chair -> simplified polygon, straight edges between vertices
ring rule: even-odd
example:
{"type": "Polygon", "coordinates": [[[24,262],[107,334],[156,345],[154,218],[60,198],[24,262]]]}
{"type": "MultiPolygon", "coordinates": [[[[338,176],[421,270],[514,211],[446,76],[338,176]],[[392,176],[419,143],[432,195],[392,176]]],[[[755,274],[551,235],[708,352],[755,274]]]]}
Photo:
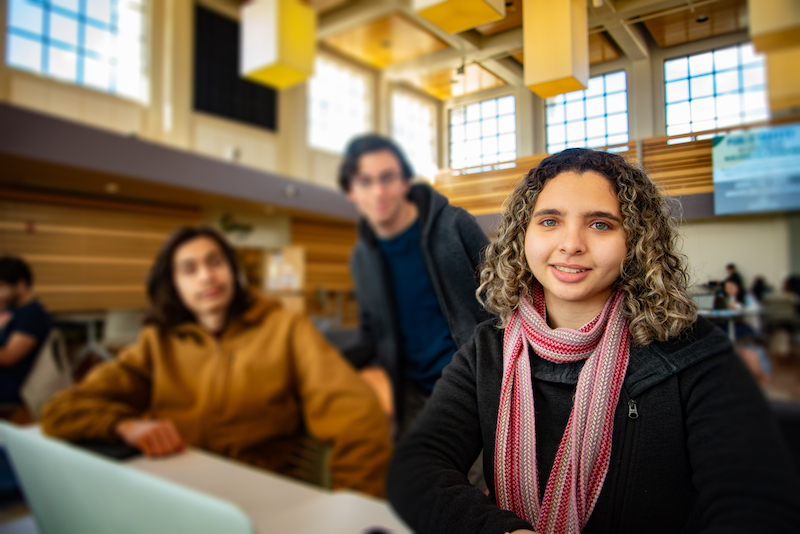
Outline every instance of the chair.
{"type": "Polygon", "coordinates": [[[20,395],[33,418],[38,419],[39,413],[44,404],[57,392],[70,386],[74,383],[72,366],[67,356],[67,351],[63,336],[59,329],[53,328],[38,354],[35,362],[20,390],[20,395]]]}

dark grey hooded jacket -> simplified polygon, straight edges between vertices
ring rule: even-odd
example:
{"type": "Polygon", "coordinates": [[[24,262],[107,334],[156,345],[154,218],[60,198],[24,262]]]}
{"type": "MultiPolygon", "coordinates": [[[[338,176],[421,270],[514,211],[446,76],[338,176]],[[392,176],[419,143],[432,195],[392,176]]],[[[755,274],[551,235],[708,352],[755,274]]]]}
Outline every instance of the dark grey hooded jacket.
{"type": "MultiPolygon", "coordinates": [[[[418,208],[421,230],[421,253],[441,309],[447,321],[452,339],[458,349],[469,340],[476,326],[490,317],[474,297],[478,282],[477,268],[482,260],[483,251],[490,241],[472,215],[461,208],[450,205],[447,199],[426,184],[414,184],[408,197],[418,208]]],[[[386,369],[392,380],[396,397],[402,389],[403,374],[401,341],[391,285],[386,265],[378,247],[377,238],[363,218],[359,225],[359,238],[351,259],[351,267],[356,287],[360,320],[359,342],[343,351],[346,357],[358,368],[368,365],[377,365],[386,369]]],[[[401,409],[402,403],[396,402],[397,409],[401,409]]]]}

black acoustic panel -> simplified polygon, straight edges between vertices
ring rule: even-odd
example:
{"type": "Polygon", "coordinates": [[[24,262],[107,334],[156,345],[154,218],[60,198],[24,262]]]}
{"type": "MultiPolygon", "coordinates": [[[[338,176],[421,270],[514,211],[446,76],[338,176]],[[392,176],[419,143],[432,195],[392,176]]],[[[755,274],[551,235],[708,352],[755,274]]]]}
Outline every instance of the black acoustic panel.
{"type": "Polygon", "coordinates": [[[239,40],[240,28],[237,22],[196,4],[195,11],[194,83],[194,110],[203,112],[265,128],[273,131],[277,131],[277,92],[271,88],[244,80],[239,73],[239,40]]]}

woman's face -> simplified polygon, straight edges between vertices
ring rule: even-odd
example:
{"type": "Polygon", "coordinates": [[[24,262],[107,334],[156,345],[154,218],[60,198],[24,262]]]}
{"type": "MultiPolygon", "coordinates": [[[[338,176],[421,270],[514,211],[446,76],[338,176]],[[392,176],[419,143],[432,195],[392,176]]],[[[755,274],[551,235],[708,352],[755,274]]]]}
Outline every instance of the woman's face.
{"type": "Polygon", "coordinates": [[[627,252],[626,238],[619,202],[609,180],[592,170],[583,174],[564,172],[547,182],[538,196],[533,215],[525,235],[525,255],[532,273],[543,287],[548,310],[563,309],[590,311],[599,313],[610,295],[611,287],[620,275],[622,264],[627,252]]]}
{"type": "Polygon", "coordinates": [[[234,285],[233,273],[219,245],[209,237],[201,236],[188,241],[177,248],[173,256],[173,280],[181,301],[196,317],[226,311],[233,297],[234,285]]]}

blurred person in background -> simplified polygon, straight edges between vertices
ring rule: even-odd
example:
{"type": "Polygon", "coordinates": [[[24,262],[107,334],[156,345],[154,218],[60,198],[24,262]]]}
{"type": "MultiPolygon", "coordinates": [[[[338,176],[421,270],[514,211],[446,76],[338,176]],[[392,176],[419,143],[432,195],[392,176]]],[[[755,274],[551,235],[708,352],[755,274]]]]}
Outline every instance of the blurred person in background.
{"type": "Polygon", "coordinates": [[[745,287],[741,276],[736,269],[735,264],[730,263],[726,266],[727,276],[724,281],[724,285],[729,282],[735,284],[738,289],[735,296],[736,300],[740,303],[744,303],[745,293],[745,287]]]}
{"type": "Polygon", "coordinates": [[[358,368],[377,366],[387,371],[393,390],[393,413],[398,437],[406,432],[428,399],[444,367],[450,362],[455,351],[469,339],[476,325],[489,317],[475,298],[478,281],[476,271],[489,240],[472,215],[460,208],[451,206],[446,198],[426,184],[411,184],[413,171],[402,151],[392,140],[372,134],[353,139],[347,147],[338,178],[340,186],[360,214],[359,237],[351,261],[360,314],[360,335],[358,343],[344,352],[358,368]]]}
{"type": "Polygon", "coordinates": [[[306,316],[282,310],[278,303],[247,292],[233,248],[214,230],[202,227],[178,228],[162,247],[148,276],[147,292],[151,308],[147,324],[135,345],[123,351],[117,359],[94,368],[82,383],[57,395],[43,408],[41,425],[46,434],[69,440],[120,440],[152,457],[181,452],[188,444],[282,474],[297,475],[292,458],[306,433],[331,446],[330,465],[334,488],[348,488],[379,496],[383,494],[385,472],[391,449],[389,427],[372,390],[364,383],[341,355],[328,344],[306,316]]]}
{"type": "Polygon", "coordinates": [[[52,321],[48,312],[37,298],[33,290],[33,275],[29,266],[24,260],[16,257],[6,256],[0,258],[0,404],[21,404],[20,389],[35,363],[36,357],[47,338],[52,327],[52,321]]]}

